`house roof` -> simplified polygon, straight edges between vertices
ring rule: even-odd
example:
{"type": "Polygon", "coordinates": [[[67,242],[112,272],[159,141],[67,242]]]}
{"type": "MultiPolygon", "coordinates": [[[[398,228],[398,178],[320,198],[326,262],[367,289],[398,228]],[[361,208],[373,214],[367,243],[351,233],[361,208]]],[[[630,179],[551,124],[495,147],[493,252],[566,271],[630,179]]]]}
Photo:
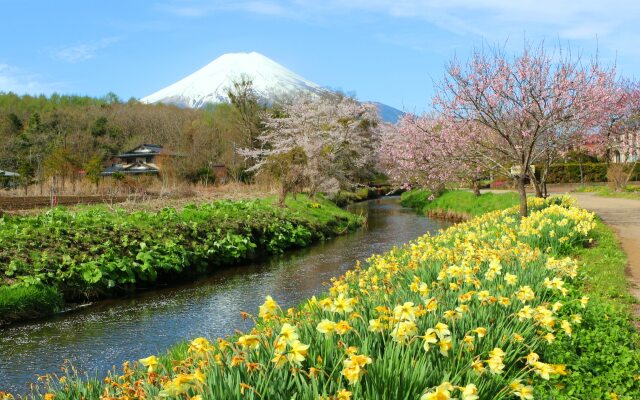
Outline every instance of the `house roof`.
{"type": "Polygon", "coordinates": [[[0,177],[17,177],[21,175],[19,174],[14,172],[8,171],[0,170],[0,177]]]}
{"type": "Polygon", "coordinates": [[[159,169],[154,163],[134,162],[136,163],[124,164],[115,164],[106,168],[100,175],[107,176],[115,174],[113,173],[132,174],[155,174],[159,173],[159,169]]]}
{"type": "Polygon", "coordinates": [[[143,144],[135,148],[124,153],[117,155],[117,157],[129,157],[150,155],[169,154],[164,150],[162,146],[154,144],[143,144]]]}

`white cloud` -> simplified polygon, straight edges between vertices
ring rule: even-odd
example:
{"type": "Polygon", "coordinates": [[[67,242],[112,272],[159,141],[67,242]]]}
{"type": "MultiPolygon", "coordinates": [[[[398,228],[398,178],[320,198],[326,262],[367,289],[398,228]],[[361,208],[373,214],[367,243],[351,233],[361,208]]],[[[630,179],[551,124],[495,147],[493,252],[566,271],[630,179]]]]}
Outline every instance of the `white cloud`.
{"type": "Polygon", "coordinates": [[[60,89],[61,85],[57,83],[48,83],[42,82],[39,76],[24,71],[19,68],[5,64],[0,64],[0,92],[13,92],[17,94],[31,94],[35,95],[44,94],[49,94],[60,89]]]}
{"type": "Polygon", "coordinates": [[[161,7],[166,11],[180,16],[203,17],[220,11],[235,11],[298,18],[314,19],[338,15],[351,16],[362,12],[400,18],[420,19],[457,34],[469,34],[489,38],[503,38],[506,34],[539,33],[551,38],[556,37],[564,39],[592,39],[616,34],[616,29],[625,25],[635,25],[640,16],[640,2],[624,0],[497,0],[295,0],[242,0],[238,1],[208,0],[169,0],[161,7]]]}
{"type": "Polygon", "coordinates": [[[105,38],[98,41],[78,44],[58,49],[52,52],[52,57],[63,62],[75,63],[85,61],[94,58],[99,50],[106,48],[120,40],[118,37],[111,37],[109,38],[105,38]]]}
{"type": "Polygon", "coordinates": [[[287,2],[269,1],[260,0],[246,1],[196,0],[180,0],[165,4],[161,4],[158,8],[162,11],[178,16],[183,17],[199,18],[208,16],[220,12],[237,11],[264,15],[294,17],[295,15],[292,11],[287,2]]]}
{"type": "Polygon", "coordinates": [[[459,33],[480,34],[487,37],[503,36],[505,31],[513,33],[530,32],[541,32],[551,37],[556,36],[568,39],[613,35],[617,27],[627,24],[635,24],[640,16],[640,2],[631,2],[624,0],[611,0],[606,2],[599,0],[330,0],[326,2],[317,2],[313,0],[291,0],[291,4],[306,8],[323,9],[328,11],[345,13],[355,11],[362,11],[387,15],[398,18],[411,18],[425,20],[438,26],[459,33]]]}

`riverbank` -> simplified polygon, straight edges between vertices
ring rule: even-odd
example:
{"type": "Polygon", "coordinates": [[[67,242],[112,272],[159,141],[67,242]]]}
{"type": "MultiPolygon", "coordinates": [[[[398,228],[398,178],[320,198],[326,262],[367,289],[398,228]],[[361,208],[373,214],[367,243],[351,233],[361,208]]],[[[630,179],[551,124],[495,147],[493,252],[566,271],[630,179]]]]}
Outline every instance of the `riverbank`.
{"type": "Polygon", "coordinates": [[[326,283],[354,268],[356,260],[364,261],[373,253],[385,252],[428,233],[437,234],[439,230],[449,227],[450,223],[416,215],[413,210],[401,207],[397,196],[356,203],[346,208],[349,212],[366,217],[367,225],[350,233],[319,242],[303,248],[288,250],[282,254],[259,258],[223,268],[198,279],[164,285],[152,290],[140,290],[130,294],[94,302],[90,305],[50,317],[4,326],[0,338],[0,387],[15,394],[29,393],[29,384],[35,380],[34,376],[59,372],[62,364],[72,365],[81,373],[101,379],[115,366],[164,351],[188,339],[199,337],[216,338],[233,334],[236,330],[247,331],[254,325],[250,319],[244,321],[239,317],[243,311],[257,310],[267,295],[273,296],[284,310],[296,306],[311,297],[322,295],[326,290],[326,283]]]}
{"type": "Polygon", "coordinates": [[[518,204],[518,198],[517,194],[509,192],[496,194],[492,193],[487,193],[480,196],[476,196],[472,193],[467,191],[448,191],[437,197],[433,197],[429,191],[422,189],[417,189],[406,192],[401,195],[401,204],[434,218],[439,218],[457,222],[465,221],[488,212],[509,208],[518,204]]]}
{"type": "Polygon", "coordinates": [[[180,211],[170,207],[157,211],[136,211],[112,210],[104,206],[80,207],[72,211],[59,208],[34,216],[4,216],[0,220],[0,320],[5,323],[54,313],[73,303],[117,295],[207,273],[215,269],[265,254],[276,254],[290,248],[303,247],[328,237],[339,235],[354,229],[363,223],[361,218],[341,209],[329,201],[298,196],[287,200],[287,208],[276,207],[273,198],[239,201],[218,201],[208,204],[184,206],[180,211]]]}
{"type": "Polygon", "coordinates": [[[158,357],[150,356],[103,382],[83,380],[70,374],[60,383],[54,379],[36,393],[53,392],[57,399],[113,397],[132,395],[181,397],[289,399],[296,392],[299,398],[433,398],[461,395],[495,399],[520,398],[550,398],[638,399],[640,388],[635,377],[638,363],[637,338],[610,309],[603,308],[599,297],[585,298],[585,269],[566,257],[602,247],[582,247],[595,237],[593,215],[570,205],[570,200],[531,200],[531,216],[520,223],[516,209],[493,212],[443,231],[440,236],[426,236],[405,247],[369,259],[369,268],[357,270],[335,280],[328,294],[285,312],[279,308],[276,300],[267,299],[256,317],[257,327],[246,333],[213,343],[200,338],[158,357]],[[614,354],[597,350],[603,345],[614,354]]]}

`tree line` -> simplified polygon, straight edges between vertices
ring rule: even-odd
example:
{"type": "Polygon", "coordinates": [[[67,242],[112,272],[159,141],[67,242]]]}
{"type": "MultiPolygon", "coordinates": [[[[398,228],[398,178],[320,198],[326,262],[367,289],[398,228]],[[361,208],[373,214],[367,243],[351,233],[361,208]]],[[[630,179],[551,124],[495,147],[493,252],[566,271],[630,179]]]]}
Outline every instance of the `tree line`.
{"type": "Polygon", "coordinates": [[[307,95],[297,93],[271,104],[262,103],[249,77],[241,77],[227,89],[229,102],[198,109],[184,109],[173,106],[143,104],[134,99],[124,102],[112,93],[102,98],[53,95],[49,97],[18,96],[12,93],[0,94],[0,140],[5,144],[0,150],[0,168],[17,171],[20,175],[20,182],[27,194],[29,187],[39,187],[42,194],[45,183],[62,188],[75,185],[84,178],[98,186],[105,163],[114,155],[143,143],[158,143],[178,155],[161,162],[161,181],[172,175],[185,182],[211,182],[215,177],[212,167],[221,164],[225,165],[231,178],[237,181],[251,182],[262,176],[279,184],[281,204],[288,194],[302,191],[332,193],[371,181],[376,175],[376,153],[383,124],[379,121],[377,108],[341,94],[307,95]]]}
{"type": "Polygon", "coordinates": [[[143,143],[158,143],[173,152],[186,155],[175,160],[176,175],[187,182],[210,182],[215,178],[211,166],[222,163],[228,167],[232,177],[241,177],[246,162],[237,153],[237,149],[248,146],[256,138],[262,119],[261,114],[265,109],[251,93],[250,82],[239,82],[229,89],[232,94],[232,103],[215,105],[200,109],[185,109],[168,105],[147,105],[132,99],[125,102],[112,93],[100,98],[70,95],[32,96],[0,92],[0,169],[18,172],[21,186],[27,191],[30,186],[41,187],[47,182],[63,188],[75,184],[85,177],[97,184],[104,164],[114,155],[143,143]]]}

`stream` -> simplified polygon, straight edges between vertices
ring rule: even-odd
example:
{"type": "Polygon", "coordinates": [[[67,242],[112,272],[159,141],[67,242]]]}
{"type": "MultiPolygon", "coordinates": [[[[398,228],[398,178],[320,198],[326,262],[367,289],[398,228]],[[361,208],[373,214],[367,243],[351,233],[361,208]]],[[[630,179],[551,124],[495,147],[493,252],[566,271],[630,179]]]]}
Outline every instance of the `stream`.
{"type": "Polygon", "coordinates": [[[284,308],[293,306],[311,296],[321,294],[325,289],[324,283],[352,268],[356,260],[363,260],[375,253],[381,253],[418,237],[427,232],[435,233],[440,229],[448,227],[451,223],[429,219],[399,205],[399,197],[390,197],[354,204],[347,209],[368,216],[368,226],[353,233],[280,255],[242,265],[225,268],[195,282],[135,294],[128,297],[102,301],[70,312],[39,320],[0,328],[0,390],[16,393],[27,393],[29,383],[36,380],[35,374],[60,372],[60,367],[67,359],[79,371],[102,376],[114,365],[119,367],[125,360],[134,360],[162,352],[180,341],[201,336],[215,338],[233,333],[235,329],[250,329],[251,321],[242,321],[240,311],[256,314],[266,295],[270,295],[284,308]]]}

